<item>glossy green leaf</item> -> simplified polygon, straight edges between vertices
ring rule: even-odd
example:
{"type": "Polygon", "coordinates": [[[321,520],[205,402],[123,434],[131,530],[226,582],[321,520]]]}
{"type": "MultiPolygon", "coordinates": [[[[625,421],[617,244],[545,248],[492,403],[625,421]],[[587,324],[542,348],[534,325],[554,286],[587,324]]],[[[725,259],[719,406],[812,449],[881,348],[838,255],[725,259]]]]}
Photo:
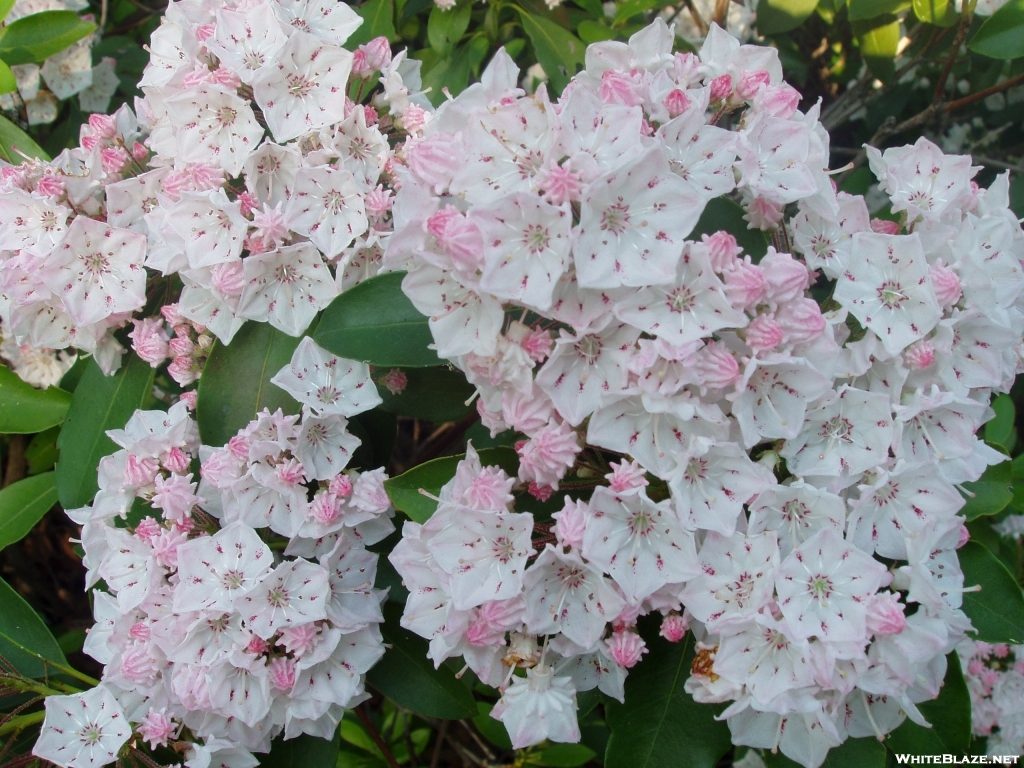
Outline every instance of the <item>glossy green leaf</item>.
{"type": "Polygon", "coordinates": [[[727,231],[735,237],[739,246],[757,262],[767,253],[769,242],[762,230],[748,229],[748,222],[744,220],[744,210],[739,204],[725,197],[718,197],[708,202],[700,218],[688,238],[699,241],[703,234],[711,235],[719,231],[727,231]]]}
{"type": "Polygon", "coordinates": [[[404,390],[395,396],[382,386],[378,385],[383,402],[378,408],[383,411],[439,423],[461,419],[475,410],[472,405],[467,405],[467,400],[473,396],[475,388],[467,382],[465,375],[460,371],[445,367],[408,369],[402,371],[408,380],[404,390]]]}
{"type": "Polygon", "coordinates": [[[441,55],[447,55],[460,41],[468,28],[471,17],[472,3],[464,3],[449,10],[443,10],[435,5],[429,14],[427,29],[429,42],[432,48],[441,55]]]}
{"type": "Polygon", "coordinates": [[[618,5],[614,18],[614,24],[618,26],[624,23],[631,18],[661,5],[660,0],[622,0],[618,5]]]}
{"type": "Polygon", "coordinates": [[[649,650],[642,663],[630,671],[625,688],[625,704],[609,708],[607,718],[611,733],[605,756],[605,768],[713,768],[732,745],[728,725],[713,718],[724,707],[699,704],[683,689],[695,656],[694,637],[690,632],[679,643],[670,643],[658,635],[658,621],[641,620],[641,630],[649,650]]]}
{"type": "Polygon", "coordinates": [[[966,503],[961,512],[969,521],[982,516],[997,514],[1007,507],[1013,499],[1013,469],[1010,461],[1005,461],[989,467],[978,481],[963,483],[963,487],[974,496],[966,496],[966,503]]]}
{"type": "MultiPolygon", "coordinates": [[[[874,737],[849,738],[841,745],[829,751],[821,768],[886,768],[887,752],[885,746],[874,737]]],[[[761,752],[767,768],[797,768],[801,765],[781,753],[773,754],[767,749],[761,752]]]]}
{"type": "Polygon", "coordinates": [[[0,21],[4,21],[12,9],[17,0],[0,0],[0,21]]]}
{"type": "Polygon", "coordinates": [[[1010,0],[983,23],[968,44],[968,48],[975,53],[992,58],[1006,60],[1024,57],[1024,0],[1010,0]]]}
{"type": "Polygon", "coordinates": [[[71,394],[57,387],[50,387],[45,390],[38,389],[20,379],[14,372],[0,364],[0,434],[29,434],[40,432],[63,423],[72,400],[71,394]]]}
{"type": "MultiPolygon", "coordinates": [[[[413,520],[420,523],[426,522],[436,510],[437,502],[421,493],[420,488],[436,497],[442,486],[454,476],[458,463],[465,455],[438,458],[419,465],[402,474],[384,481],[385,488],[395,508],[405,513],[413,520]]],[[[505,447],[482,449],[478,452],[482,466],[497,465],[503,468],[510,476],[516,476],[518,469],[518,456],[513,449],[505,447]]]]}
{"type": "Polygon", "coordinates": [[[51,661],[67,667],[67,662],[56,640],[37,613],[29,605],[6,581],[0,578],[0,654],[23,675],[30,678],[43,678],[56,672],[53,666],[45,662],[51,661]]]}
{"type": "Polygon", "coordinates": [[[503,723],[490,716],[493,706],[493,702],[477,702],[479,714],[473,718],[474,725],[483,737],[488,741],[501,749],[512,751],[511,740],[503,723]]]}
{"type": "Polygon", "coordinates": [[[998,396],[992,401],[991,405],[996,415],[985,425],[984,434],[985,441],[996,446],[1000,446],[1009,450],[1013,450],[1015,439],[1015,425],[1016,417],[1015,408],[1012,398],[1008,395],[1004,394],[998,396]]]}
{"type": "Polygon", "coordinates": [[[8,65],[4,62],[0,60],[0,94],[11,93],[17,89],[17,81],[15,76],[8,65]]]}
{"type": "Polygon", "coordinates": [[[788,32],[798,27],[813,14],[818,4],[818,0],[758,0],[756,25],[759,34],[772,35],[788,32]]]}
{"type": "Polygon", "coordinates": [[[42,64],[49,57],[62,51],[95,31],[97,24],[81,19],[74,11],[60,10],[54,10],[31,14],[18,19],[6,26],[5,30],[0,36],[0,59],[11,65],[34,63],[42,64]]]}
{"type": "Polygon", "coordinates": [[[120,369],[111,376],[105,376],[93,359],[75,391],[65,423],[58,440],[61,455],[56,468],[56,483],[59,501],[66,510],[81,507],[90,502],[97,491],[97,468],[102,457],[115,452],[117,446],[105,433],[110,430],[123,428],[136,410],[143,407],[152,395],[154,369],[133,354],[124,359],[120,369]]]}
{"type": "Polygon", "coordinates": [[[1024,642],[1024,595],[1020,586],[1000,560],[981,544],[970,541],[958,550],[959,561],[964,574],[964,587],[981,586],[981,591],[964,593],[962,609],[971,621],[977,631],[976,639],[991,643],[1005,643],[1018,644],[1024,642]]]}
{"type": "Polygon", "coordinates": [[[590,19],[586,19],[579,24],[577,31],[580,38],[587,45],[598,42],[614,39],[616,36],[616,32],[604,24],[590,19]]]}
{"type": "Polygon", "coordinates": [[[439,105],[446,100],[446,91],[453,96],[457,96],[468,86],[471,75],[471,54],[476,49],[467,45],[462,45],[446,56],[441,56],[431,49],[427,52],[433,55],[433,64],[423,76],[423,88],[428,90],[427,95],[435,106],[439,105]]]}
{"type": "Polygon", "coordinates": [[[546,768],[577,768],[591,761],[596,755],[593,750],[583,744],[554,744],[544,749],[530,753],[525,762],[530,765],[542,766],[546,768]]]}
{"type": "Polygon", "coordinates": [[[48,154],[29,136],[16,125],[5,117],[0,114],[0,159],[5,160],[13,165],[17,165],[25,161],[25,156],[36,158],[46,161],[50,159],[48,154]]]}
{"type": "Polygon", "coordinates": [[[228,345],[216,343],[204,369],[198,388],[197,419],[202,439],[205,444],[217,446],[223,445],[266,407],[272,412],[280,408],[287,414],[299,413],[300,406],[288,393],[269,382],[280,369],[288,365],[300,339],[290,337],[265,323],[247,322],[228,345]]]}
{"type": "Polygon", "coordinates": [[[402,291],[401,285],[405,272],[393,272],[376,276],[349,289],[336,298],[325,310],[313,336],[317,344],[337,355],[381,366],[398,367],[420,367],[437,366],[441,362],[434,351],[427,348],[433,341],[426,318],[418,312],[402,291]]]}
{"type": "Polygon", "coordinates": [[[349,431],[360,439],[361,443],[354,453],[350,465],[354,468],[371,469],[386,465],[390,460],[397,434],[397,419],[394,414],[383,412],[376,408],[375,409],[359,414],[350,419],[348,423],[349,431]]]}
{"type": "Polygon", "coordinates": [[[286,740],[279,737],[272,742],[269,754],[260,755],[259,768],[334,768],[338,757],[340,741],[337,735],[331,740],[314,737],[307,734],[303,734],[295,738],[286,740]]]}
{"type": "Polygon", "coordinates": [[[941,27],[948,27],[957,24],[958,16],[954,3],[949,0],[913,0],[913,8],[915,16],[921,21],[941,27]]]}
{"type": "Polygon", "coordinates": [[[533,45],[538,60],[548,77],[553,93],[560,93],[577,70],[585,64],[585,44],[568,30],[546,17],[532,14],[516,6],[522,24],[533,45]]]}
{"type": "Polygon", "coordinates": [[[28,475],[36,475],[49,470],[53,468],[59,456],[56,443],[60,430],[58,425],[33,436],[25,450],[25,458],[28,463],[28,475]]]}
{"type": "Polygon", "coordinates": [[[386,644],[390,646],[383,657],[367,674],[367,683],[401,706],[423,716],[444,719],[462,719],[474,717],[479,713],[471,691],[444,665],[435,670],[433,663],[427,658],[428,642],[400,626],[402,607],[389,603],[384,606],[385,622],[380,628],[386,644]]]}
{"type": "Polygon", "coordinates": [[[910,0],[848,0],[847,4],[850,21],[859,21],[873,19],[883,14],[895,14],[911,5],[910,0]]]}
{"type": "Polygon", "coordinates": [[[897,754],[922,755],[939,755],[948,754],[961,756],[969,750],[971,739],[971,701],[957,653],[952,651],[947,657],[947,670],[939,697],[935,700],[918,704],[919,709],[932,728],[921,727],[908,719],[898,728],[888,735],[885,743],[889,750],[897,754]]]}
{"type": "Polygon", "coordinates": [[[25,478],[7,487],[0,491],[0,550],[22,539],[32,528],[56,503],[57,497],[54,471],[25,478]]]}
{"type": "Polygon", "coordinates": [[[899,20],[891,14],[885,14],[866,21],[852,21],[852,27],[863,57],[869,68],[876,77],[884,82],[891,80],[895,72],[894,61],[902,34],[899,20]]]}
{"type": "Polygon", "coordinates": [[[394,24],[395,9],[393,0],[370,0],[354,10],[364,19],[363,24],[345,41],[345,47],[351,51],[360,45],[364,44],[377,37],[384,37],[393,42],[399,39],[394,24]]]}

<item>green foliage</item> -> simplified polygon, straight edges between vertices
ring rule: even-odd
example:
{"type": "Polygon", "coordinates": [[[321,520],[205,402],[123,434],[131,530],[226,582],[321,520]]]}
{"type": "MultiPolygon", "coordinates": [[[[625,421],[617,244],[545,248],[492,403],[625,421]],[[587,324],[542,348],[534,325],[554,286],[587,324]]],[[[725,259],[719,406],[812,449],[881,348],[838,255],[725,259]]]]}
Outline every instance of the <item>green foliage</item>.
{"type": "Polygon", "coordinates": [[[1024,57],[1024,0],[1010,0],[983,23],[968,44],[969,49],[975,53],[997,59],[1013,59],[1024,57]]]}
{"type": "Polygon", "coordinates": [[[6,26],[0,34],[0,59],[10,65],[36,63],[41,64],[49,57],[64,50],[96,30],[96,24],[83,20],[74,11],[55,10],[36,13],[20,18],[6,26]]]}
{"type": "Polygon", "coordinates": [[[281,332],[266,323],[247,322],[239,331],[229,346],[216,343],[208,359],[199,385],[196,416],[204,443],[216,446],[223,445],[266,407],[272,412],[279,408],[286,414],[299,413],[299,405],[290,395],[269,381],[280,369],[289,363],[299,340],[281,332]]]}
{"type": "Polygon", "coordinates": [[[0,434],[29,434],[39,432],[63,423],[72,400],[71,394],[57,387],[50,387],[45,390],[38,389],[23,381],[13,372],[0,364],[0,434]]]}
{"type": "Polygon", "coordinates": [[[0,94],[9,93],[17,89],[17,82],[14,74],[5,62],[0,61],[0,94]]]}
{"type": "MultiPolygon", "coordinates": [[[[829,751],[821,768],[885,768],[887,761],[887,751],[884,745],[872,736],[863,738],[848,738],[843,744],[829,751]]],[[[800,765],[780,753],[774,754],[765,749],[761,754],[768,768],[796,768],[800,765]]]]}
{"type": "Polygon", "coordinates": [[[431,10],[428,20],[427,28],[430,45],[438,54],[443,56],[451,52],[454,47],[459,43],[469,26],[472,8],[471,3],[464,3],[449,10],[443,10],[436,6],[431,10]]]}
{"type": "Polygon", "coordinates": [[[1013,498],[1013,466],[1007,461],[987,468],[985,472],[978,481],[964,483],[963,486],[971,496],[967,496],[965,505],[961,512],[968,520],[1000,513],[1009,505],[1013,498]]]}
{"type": "Polygon", "coordinates": [[[98,489],[97,468],[100,460],[118,448],[106,434],[107,430],[122,429],[136,410],[144,407],[152,395],[154,369],[133,354],[123,360],[121,368],[110,377],[105,376],[93,359],[74,393],[64,426],[57,443],[61,453],[56,470],[56,484],[59,501],[65,509],[78,508],[90,503],[98,489]]]}
{"type": "Polygon", "coordinates": [[[0,550],[9,545],[22,539],[42,517],[57,502],[57,495],[54,472],[47,472],[43,474],[25,478],[7,487],[0,491],[0,550]]]}
{"type": "Polygon", "coordinates": [[[760,0],[758,7],[758,29],[762,34],[771,35],[788,32],[798,27],[813,14],[818,4],[818,0],[760,0]]]}
{"type": "Polygon", "coordinates": [[[895,14],[910,6],[909,0],[848,0],[847,6],[848,10],[848,18],[852,21],[860,21],[872,19],[884,14],[895,14]]]}
{"type": "Polygon", "coordinates": [[[49,160],[49,155],[29,136],[16,125],[4,116],[0,115],[0,159],[15,165],[21,164],[28,157],[49,160]]]}
{"type": "Polygon", "coordinates": [[[980,591],[963,593],[963,610],[971,620],[977,632],[976,639],[992,643],[1007,643],[1018,644],[1024,642],[1024,596],[1019,585],[1003,564],[984,546],[974,541],[970,541],[957,551],[964,576],[964,587],[981,586],[980,591]]]}
{"type": "Polygon", "coordinates": [[[719,197],[709,201],[689,238],[698,241],[703,234],[711,235],[719,231],[726,231],[734,235],[739,246],[757,262],[766,254],[769,242],[762,230],[749,229],[743,217],[744,211],[740,205],[727,197],[719,197]]]}
{"type": "Polygon", "coordinates": [[[901,37],[900,21],[890,13],[874,17],[867,21],[856,21],[852,23],[852,28],[864,60],[873,74],[884,82],[890,81],[895,73],[894,61],[901,37]]]}
{"type": "Polygon", "coordinates": [[[406,389],[394,396],[384,386],[377,385],[384,402],[378,408],[383,411],[439,423],[461,419],[474,411],[473,405],[466,405],[476,389],[467,382],[464,374],[457,370],[445,367],[432,368],[414,368],[403,371],[408,379],[406,389]]]}
{"type": "Polygon", "coordinates": [[[545,17],[530,13],[517,7],[522,25],[533,45],[538,60],[548,77],[555,92],[560,93],[579,67],[584,66],[585,46],[581,40],[566,29],[545,17]]]}
{"type": "Polygon", "coordinates": [[[17,0],[0,0],[0,21],[4,20],[8,15],[12,9],[15,4],[17,0]]]}
{"type": "Polygon", "coordinates": [[[383,36],[394,42],[398,37],[393,23],[394,9],[394,0],[371,0],[354,10],[363,18],[363,23],[346,42],[346,47],[352,50],[374,38],[383,36]]]}
{"type": "Polygon", "coordinates": [[[384,656],[367,674],[369,684],[399,705],[424,716],[442,719],[462,719],[474,717],[478,712],[471,690],[456,678],[453,672],[445,665],[435,670],[433,663],[427,658],[428,642],[400,626],[401,607],[389,603],[384,606],[385,623],[381,625],[381,633],[389,647],[384,656]]]}
{"type": "Polygon", "coordinates": [[[279,737],[272,742],[269,754],[260,756],[260,768],[334,768],[339,754],[339,739],[337,735],[331,740],[314,737],[304,733],[296,738],[285,740],[279,737]]]}
{"type": "Polygon", "coordinates": [[[916,755],[939,755],[943,754],[962,755],[968,752],[971,739],[971,700],[956,651],[947,656],[947,670],[939,696],[936,700],[918,704],[919,710],[931,727],[925,728],[908,719],[886,738],[886,746],[892,753],[916,755]]]}
{"type": "Polygon", "coordinates": [[[49,661],[67,667],[67,661],[57,642],[38,614],[4,580],[0,578],[0,655],[14,666],[20,674],[30,678],[43,678],[56,673],[56,668],[49,661]]]}
{"type": "MultiPolygon", "coordinates": [[[[421,489],[436,497],[442,486],[454,476],[458,463],[465,455],[439,458],[420,464],[400,475],[384,482],[385,488],[395,508],[406,514],[413,520],[420,523],[426,522],[433,514],[437,506],[437,501],[420,493],[421,489]]],[[[513,449],[505,447],[496,447],[478,451],[482,465],[499,465],[510,475],[516,476],[518,466],[518,456],[513,449]]]]}
{"type": "Polygon", "coordinates": [[[920,21],[942,27],[949,27],[956,23],[958,18],[954,3],[949,2],[949,0],[913,0],[913,10],[915,15],[920,21]]]}
{"type": "Polygon", "coordinates": [[[437,366],[441,361],[428,345],[432,344],[427,318],[420,314],[400,289],[405,272],[394,272],[379,275],[356,285],[338,296],[324,311],[313,337],[317,344],[340,357],[366,362],[377,366],[400,367],[422,367],[437,366]],[[388,339],[386,344],[381,343],[382,339],[388,339]]]}
{"type": "Polygon", "coordinates": [[[528,753],[525,759],[525,764],[540,766],[547,768],[576,768],[585,764],[596,757],[596,753],[586,745],[580,744],[554,744],[545,748],[528,753]]]}

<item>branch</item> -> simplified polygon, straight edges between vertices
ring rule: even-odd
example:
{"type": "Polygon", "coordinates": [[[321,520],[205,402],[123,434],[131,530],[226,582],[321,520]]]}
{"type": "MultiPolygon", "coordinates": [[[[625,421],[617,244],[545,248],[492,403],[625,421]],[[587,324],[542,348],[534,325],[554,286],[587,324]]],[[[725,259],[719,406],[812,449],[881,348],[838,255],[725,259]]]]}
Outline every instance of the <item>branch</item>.
{"type": "Polygon", "coordinates": [[[399,768],[398,764],[388,746],[383,739],[370,719],[363,706],[359,704],[355,711],[365,730],[380,750],[384,757],[390,768],[399,768]]]}
{"type": "Polygon", "coordinates": [[[938,103],[943,100],[945,87],[962,45],[969,31],[972,21],[977,0],[973,0],[965,4],[951,48],[937,84],[934,94],[934,101],[938,103]]]}
{"type": "Polygon", "coordinates": [[[947,103],[944,108],[945,111],[951,112],[984,99],[991,95],[999,93],[1024,83],[1024,74],[1021,74],[978,92],[947,103]]]}

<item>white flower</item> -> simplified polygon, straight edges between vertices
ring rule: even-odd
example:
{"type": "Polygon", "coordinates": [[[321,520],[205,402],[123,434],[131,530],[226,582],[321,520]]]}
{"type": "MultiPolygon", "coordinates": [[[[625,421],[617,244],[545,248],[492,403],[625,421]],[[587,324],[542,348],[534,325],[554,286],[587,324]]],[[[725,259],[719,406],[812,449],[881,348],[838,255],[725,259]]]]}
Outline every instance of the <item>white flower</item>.
{"type": "Polygon", "coordinates": [[[246,258],[243,263],[245,284],[238,305],[238,316],[268,323],[291,336],[301,336],[319,311],[336,296],[335,284],[318,250],[308,242],[295,245],[282,247],[270,252],[246,258]]]}
{"type": "Polygon", "coordinates": [[[580,734],[576,713],[576,692],[570,677],[556,677],[551,667],[540,665],[528,670],[525,678],[515,678],[492,710],[491,716],[503,722],[508,730],[515,750],[528,747],[547,739],[558,742],[579,742],[580,734]]]}
{"type": "Polygon", "coordinates": [[[364,363],[340,358],[323,349],[307,336],[302,339],[293,354],[290,363],[272,378],[271,382],[296,398],[310,412],[318,417],[337,416],[350,417],[371,409],[383,402],[371,378],[369,367],[364,363]]]}
{"type": "Polygon", "coordinates": [[[38,739],[32,749],[33,755],[66,768],[96,768],[116,761],[121,748],[131,736],[132,730],[121,707],[111,692],[103,684],[79,694],[63,696],[47,696],[45,700],[45,719],[38,739]]]}

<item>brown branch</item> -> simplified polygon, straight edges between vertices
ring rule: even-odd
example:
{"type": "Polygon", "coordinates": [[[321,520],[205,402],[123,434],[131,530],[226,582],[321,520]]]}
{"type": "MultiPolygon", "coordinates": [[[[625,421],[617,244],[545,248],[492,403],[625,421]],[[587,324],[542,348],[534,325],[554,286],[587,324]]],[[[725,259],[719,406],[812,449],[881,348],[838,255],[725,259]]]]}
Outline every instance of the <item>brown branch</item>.
{"type": "Polygon", "coordinates": [[[442,747],[444,743],[449,721],[443,720],[437,728],[436,732],[437,738],[432,753],[429,768],[438,768],[442,747]]]}
{"type": "Polygon", "coordinates": [[[967,36],[973,19],[975,2],[968,2],[964,7],[951,48],[950,53],[946,60],[935,90],[933,100],[938,103],[944,99],[945,87],[961,47],[967,36]]]}
{"type": "Polygon", "coordinates": [[[1024,74],[1021,74],[978,92],[947,103],[944,107],[944,111],[951,112],[984,99],[990,96],[1024,83],[1024,74]]]}
{"type": "Polygon", "coordinates": [[[380,750],[389,766],[389,768],[400,768],[390,749],[377,730],[370,719],[363,706],[359,705],[355,710],[357,716],[368,734],[380,750]]]}

